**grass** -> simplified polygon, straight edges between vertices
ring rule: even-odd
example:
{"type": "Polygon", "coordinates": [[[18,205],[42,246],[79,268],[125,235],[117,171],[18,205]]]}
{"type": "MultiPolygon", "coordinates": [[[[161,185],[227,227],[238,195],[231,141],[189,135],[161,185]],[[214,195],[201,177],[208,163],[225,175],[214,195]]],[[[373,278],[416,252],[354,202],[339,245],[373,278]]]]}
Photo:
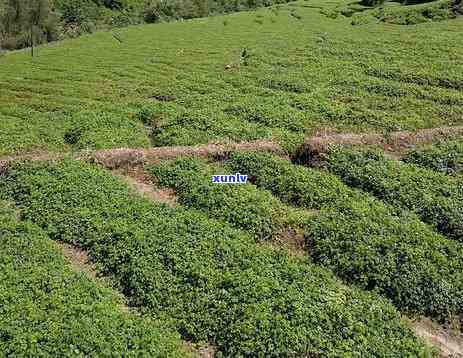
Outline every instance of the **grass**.
{"type": "Polygon", "coordinates": [[[401,320],[400,316],[390,303],[377,296],[344,286],[326,270],[271,246],[259,245],[253,238],[224,224],[207,218],[193,210],[174,209],[142,199],[131,192],[128,187],[109,173],[87,164],[67,161],[56,165],[40,163],[14,166],[3,177],[4,195],[16,201],[20,206],[22,216],[33,221],[55,240],[60,240],[84,247],[88,250],[100,273],[109,275],[129,299],[131,303],[146,315],[171,320],[183,338],[196,343],[208,343],[214,346],[219,354],[227,356],[280,355],[313,355],[336,356],[349,355],[391,357],[415,356],[430,357],[433,353],[417,339],[401,320]]]}
{"type": "Polygon", "coordinates": [[[0,155],[29,151],[69,151],[89,148],[142,147],[168,145],[190,145],[213,141],[273,139],[292,149],[309,133],[325,126],[342,131],[372,131],[387,132],[392,130],[424,128],[463,123],[462,65],[453,59],[462,57],[461,19],[410,26],[371,23],[352,27],[350,18],[340,15],[335,20],[319,10],[348,3],[340,0],[332,4],[311,0],[225,16],[171,23],[129,27],[117,31],[123,43],[115,40],[109,31],[41,47],[33,61],[25,50],[0,57],[0,155]]]}

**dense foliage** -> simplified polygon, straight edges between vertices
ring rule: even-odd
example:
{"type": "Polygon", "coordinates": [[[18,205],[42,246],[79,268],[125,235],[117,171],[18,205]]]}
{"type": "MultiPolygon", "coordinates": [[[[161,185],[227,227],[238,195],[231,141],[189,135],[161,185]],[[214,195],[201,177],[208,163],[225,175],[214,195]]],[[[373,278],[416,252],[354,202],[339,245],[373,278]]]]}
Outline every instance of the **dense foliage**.
{"type": "Polygon", "coordinates": [[[407,153],[403,159],[407,163],[414,164],[452,175],[457,174],[463,174],[463,140],[459,139],[455,140],[447,141],[443,141],[436,144],[412,150],[407,153]]]}
{"type": "Polygon", "coordinates": [[[232,154],[227,163],[234,171],[240,171],[248,175],[250,181],[259,187],[265,188],[277,196],[286,203],[295,205],[310,209],[320,209],[325,207],[340,206],[345,202],[351,200],[357,194],[341,182],[338,177],[318,170],[292,164],[287,160],[275,156],[270,154],[246,153],[241,153],[237,152],[232,154]]]}
{"type": "Polygon", "coordinates": [[[15,199],[21,206],[21,215],[36,222],[53,238],[86,247],[102,273],[110,274],[133,304],[151,315],[171,318],[182,336],[193,342],[209,342],[224,356],[255,356],[259,355],[298,356],[339,356],[348,355],[390,357],[416,356],[427,357],[431,354],[400,321],[400,317],[390,304],[378,297],[342,285],[325,270],[276,248],[258,244],[251,238],[221,223],[206,218],[197,212],[168,208],[139,198],[117,179],[102,170],[86,164],[67,161],[60,164],[29,164],[10,168],[1,181],[5,194],[15,199]]]}
{"type": "Polygon", "coordinates": [[[281,229],[298,223],[291,222],[297,215],[294,209],[287,207],[267,191],[258,189],[252,184],[225,185],[212,183],[212,175],[223,175],[236,174],[223,167],[208,164],[200,160],[187,158],[177,160],[173,162],[164,162],[151,168],[151,171],[160,185],[174,188],[181,204],[204,211],[210,216],[224,221],[239,229],[243,229],[251,233],[258,240],[273,238],[281,229]]]}
{"type": "Polygon", "coordinates": [[[405,28],[375,23],[353,28],[349,18],[339,18],[335,21],[320,13],[320,9],[332,6],[331,2],[313,0],[310,7],[304,2],[257,9],[253,11],[189,21],[122,28],[115,34],[122,42],[113,37],[111,32],[102,32],[40,48],[33,63],[28,53],[16,52],[0,58],[0,155],[29,151],[65,151],[81,149],[200,144],[215,141],[241,141],[271,139],[290,149],[302,142],[305,135],[325,127],[344,132],[405,130],[463,123],[463,90],[462,64],[453,58],[463,58],[463,38],[459,21],[448,21],[405,28]]]}
{"type": "Polygon", "coordinates": [[[423,221],[430,224],[440,232],[453,239],[463,241],[463,188],[462,180],[412,164],[406,164],[387,158],[382,152],[373,150],[359,150],[338,148],[330,151],[325,157],[326,163],[330,171],[340,176],[345,183],[372,193],[379,198],[395,206],[409,209],[417,213],[423,221]]]}
{"type": "Polygon", "coordinates": [[[177,357],[186,356],[178,338],[156,322],[139,318],[122,310],[120,300],[108,289],[97,284],[84,275],[74,272],[70,265],[63,257],[57,246],[38,227],[26,222],[19,222],[14,212],[0,201],[0,351],[2,356],[35,357],[85,357],[94,356],[103,357],[126,356],[149,357],[177,357]]]}
{"type": "Polygon", "coordinates": [[[57,18],[52,12],[48,0],[37,0],[33,1],[25,0],[0,0],[0,48],[11,49],[21,48],[49,41],[55,41],[58,37],[58,31],[57,18]]]}
{"type": "Polygon", "coordinates": [[[60,38],[71,37],[93,32],[98,29],[103,29],[127,26],[133,24],[189,19],[245,10],[282,3],[286,3],[291,0],[236,0],[230,1],[214,0],[67,0],[0,0],[0,46],[9,50],[32,46],[30,31],[31,26],[30,15],[33,8],[39,5],[43,14],[43,20],[35,27],[34,42],[39,43],[54,41],[60,38]]]}
{"type": "Polygon", "coordinates": [[[463,266],[463,247],[435,233],[413,216],[403,211],[394,209],[369,196],[349,188],[332,175],[301,166],[296,166],[285,160],[267,154],[245,153],[236,153],[231,156],[229,163],[233,168],[248,174],[255,184],[271,191],[285,201],[308,209],[321,208],[318,214],[313,216],[306,225],[305,230],[308,252],[316,262],[330,268],[346,281],[354,283],[367,290],[375,290],[390,298],[400,310],[446,319],[462,312],[463,266]]]}
{"type": "Polygon", "coordinates": [[[334,14],[340,14],[352,18],[352,25],[363,25],[370,22],[382,22],[401,25],[415,25],[428,22],[437,21],[443,21],[457,18],[463,14],[463,2],[460,0],[414,0],[402,1],[400,6],[396,1],[370,0],[366,0],[361,3],[355,2],[350,3],[345,6],[338,7],[334,10],[334,14]]]}

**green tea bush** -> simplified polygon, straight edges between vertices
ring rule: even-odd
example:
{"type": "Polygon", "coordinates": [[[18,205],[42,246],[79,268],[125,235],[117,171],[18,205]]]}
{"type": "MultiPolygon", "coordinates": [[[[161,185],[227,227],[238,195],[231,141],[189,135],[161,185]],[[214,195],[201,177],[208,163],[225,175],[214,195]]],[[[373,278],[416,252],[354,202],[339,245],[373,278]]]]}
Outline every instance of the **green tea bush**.
{"type": "Polygon", "coordinates": [[[463,185],[461,181],[453,177],[411,164],[405,164],[385,157],[384,153],[372,150],[358,150],[337,148],[330,151],[325,157],[326,163],[330,171],[340,176],[345,183],[369,192],[394,206],[405,208],[417,213],[424,222],[428,223],[450,238],[460,241],[463,240],[463,208],[461,204],[463,199],[463,185]]]}
{"type": "Polygon", "coordinates": [[[399,315],[390,304],[376,296],[342,285],[327,272],[302,259],[294,258],[282,250],[258,244],[251,238],[221,223],[206,218],[201,214],[192,210],[173,209],[150,202],[135,195],[126,186],[107,172],[87,164],[67,161],[59,164],[29,164],[12,167],[3,175],[1,182],[4,194],[16,200],[21,206],[21,215],[36,222],[53,238],[85,246],[101,272],[110,275],[134,305],[147,314],[171,319],[182,336],[192,342],[210,342],[222,356],[337,356],[348,355],[390,357],[416,356],[429,358],[432,354],[401,321],[399,315]]]}
{"type": "Polygon", "coordinates": [[[301,166],[293,165],[288,161],[268,154],[246,153],[233,153],[228,163],[234,170],[248,174],[251,181],[260,187],[267,188],[284,201],[309,209],[323,209],[308,221],[305,227],[305,236],[309,255],[318,263],[330,268],[347,282],[353,283],[367,290],[374,290],[391,299],[400,310],[408,312],[423,314],[442,319],[449,318],[462,312],[463,249],[461,245],[450,241],[432,231],[414,216],[392,208],[370,196],[349,188],[333,175],[301,166]]]}
{"type": "Polygon", "coordinates": [[[150,170],[160,185],[174,188],[181,204],[187,207],[205,211],[209,216],[222,220],[236,227],[250,232],[256,239],[261,240],[272,239],[287,223],[288,212],[292,210],[285,206],[268,192],[257,188],[251,184],[228,185],[216,184],[212,183],[212,175],[223,175],[234,174],[226,168],[208,164],[202,160],[185,158],[171,162],[164,162],[151,168],[150,170]]]}
{"type": "Polygon", "coordinates": [[[463,173],[463,140],[452,140],[450,141],[445,141],[432,145],[409,151],[402,160],[407,163],[414,164],[452,175],[463,173]]]}
{"type": "Polygon", "coordinates": [[[463,312],[463,249],[460,244],[448,240],[435,233],[413,217],[395,217],[384,207],[358,202],[350,202],[351,212],[328,209],[322,211],[308,222],[305,231],[306,242],[310,253],[315,262],[330,268],[345,281],[354,283],[365,290],[373,290],[391,299],[400,310],[414,314],[423,314],[443,321],[459,315],[463,312]]]}
{"type": "Polygon", "coordinates": [[[334,175],[327,174],[318,170],[292,164],[288,161],[270,154],[248,153],[241,153],[237,152],[232,154],[227,163],[232,169],[248,175],[250,181],[260,187],[267,189],[277,196],[286,203],[295,205],[310,209],[320,209],[324,207],[336,206],[336,203],[342,203],[351,199],[356,194],[352,190],[344,185],[341,180],[334,175]]]}
{"type": "Polygon", "coordinates": [[[178,337],[165,327],[161,328],[160,323],[146,319],[142,319],[122,311],[120,299],[108,289],[93,282],[85,275],[74,272],[70,265],[63,257],[57,246],[37,227],[30,223],[19,221],[9,208],[0,201],[0,350],[3,356],[42,357],[85,357],[94,356],[103,357],[126,356],[149,357],[178,357],[187,356],[178,337]]]}

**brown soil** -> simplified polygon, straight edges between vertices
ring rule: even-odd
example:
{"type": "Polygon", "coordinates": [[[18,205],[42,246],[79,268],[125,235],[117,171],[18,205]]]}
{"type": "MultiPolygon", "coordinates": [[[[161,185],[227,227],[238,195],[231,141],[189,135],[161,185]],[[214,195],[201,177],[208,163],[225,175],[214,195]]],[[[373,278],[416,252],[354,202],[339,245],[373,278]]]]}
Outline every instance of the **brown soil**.
{"type": "MultiPolygon", "coordinates": [[[[156,163],[162,160],[173,159],[184,156],[192,156],[208,158],[221,159],[226,158],[231,152],[238,151],[256,151],[269,152],[284,156],[286,155],[284,151],[279,145],[269,141],[250,141],[252,142],[230,143],[212,143],[204,145],[192,146],[155,147],[146,149],[142,148],[138,149],[124,148],[90,151],[83,151],[74,155],[74,159],[86,160],[100,164],[109,169],[127,169],[149,163],[156,163]]],[[[37,152],[33,152],[3,157],[0,158],[0,171],[10,163],[24,161],[40,161],[59,160],[64,158],[66,154],[61,153],[37,152]]]]}
{"type": "Polygon", "coordinates": [[[111,169],[125,168],[143,165],[149,163],[155,163],[161,160],[173,159],[186,156],[221,159],[228,156],[231,152],[238,151],[261,151],[270,152],[281,155],[285,154],[281,147],[274,143],[269,141],[254,141],[250,142],[219,144],[210,144],[199,146],[156,147],[148,149],[112,149],[96,151],[89,154],[88,159],[99,164],[111,169]]]}
{"type": "Polygon", "coordinates": [[[184,346],[185,346],[185,350],[186,352],[191,354],[194,356],[202,358],[214,358],[216,354],[216,349],[212,346],[210,345],[198,347],[194,344],[190,342],[186,342],[184,346]]]}
{"type": "Polygon", "coordinates": [[[169,188],[157,188],[151,179],[150,175],[141,167],[136,167],[129,170],[120,170],[113,172],[123,180],[133,189],[142,196],[155,201],[164,203],[172,207],[178,206],[178,201],[174,190],[169,188]]]}
{"type": "Polygon", "coordinates": [[[69,244],[61,242],[56,242],[61,249],[64,255],[70,262],[76,271],[85,273],[87,275],[94,280],[97,276],[95,266],[89,262],[88,254],[86,251],[69,244]]]}
{"type": "Polygon", "coordinates": [[[460,333],[458,328],[447,328],[439,325],[426,318],[422,318],[411,323],[412,327],[417,335],[422,338],[432,346],[436,347],[440,353],[440,357],[451,358],[463,358],[463,335],[460,333]]]}
{"type": "Polygon", "coordinates": [[[287,249],[292,255],[299,257],[303,257],[307,255],[306,248],[305,239],[303,233],[294,229],[289,228],[282,231],[277,235],[273,241],[273,243],[279,247],[283,247],[287,249]]]}
{"type": "Polygon", "coordinates": [[[381,147],[393,157],[398,158],[407,150],[418,145],[430,144],[439,140],[459,135],[463,135],[463,126],[458,127],[440,127],[436,128],[419,130],[415,132],[407,132],[403,131],[393,132],[387,135],[376,133],[371,133],[357,134],[347,133],[333,134],[332,131],[320,132],[313,136],[306,139],[304,143],[298,150],[295,157],[302,162],[316,161],[319,156],[328,150],[331,145],[368,145],[381,147]]]}

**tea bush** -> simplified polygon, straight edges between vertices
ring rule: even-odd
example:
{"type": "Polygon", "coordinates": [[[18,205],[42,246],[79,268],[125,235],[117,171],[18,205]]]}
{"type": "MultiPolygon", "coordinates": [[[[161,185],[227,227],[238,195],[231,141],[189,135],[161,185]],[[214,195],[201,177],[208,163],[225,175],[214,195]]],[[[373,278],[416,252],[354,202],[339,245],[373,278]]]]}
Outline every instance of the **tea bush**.
{"type": "Polygon", "coordinates": [[[292,164],[288,161],[268,154],[246,153],[233,153],[228,163],[235,170],[247,174],[256,185],[270,190],[284,201],[309,209],[323,209],[306,222],[305,235],[309,255],[318,263],[330,268],[347,282],[353,283],[367,290],[374,290],[391,299],[399,309],[406,312],[423,314],[442,319],[449,318],[460,313],[463,308],[461,299],[463,271],[463,247],[459,244],[449,241],[431,230],[414,216],[388,206],[370,196],[349,188],[333,175],[321,171],[292,164]]]}
{"type": "Polygon", "coordinates": [[[463,173],[463,140],[454,140],[441,142],[421,148],[409,151],[403,159],[407,163],[414,164],[452,175],[463,173]]]}
{"type": "Polygon", "coordinates": [[[227,163],[232,169],[248,175],[250,181],[259,187],[265,188],[277,196],[286,203],[303,207],[309,209],[320,209],[324,207],[338,206],[354,197],[356,193],[345,185],[341,180],[334,175],[327,174],[318,170],[292,164],[288,161],[270,154],[248,153],[243,153],[237,152],[232,154],[227,163]]]}
{"type": "Polygon", "coordinates": [[[59,164],[29,164],[11,167],[1,178],[4,195],[14,199],[21,207],[21,215],[36,222],[53,238],[87,247],[100,272],[111,276],[134,305],[146,314],[171,319],[182,336],[192,342],[209,342],[223,356],[251,356],[264,355],[287,356],[306,356],[315,355],[332,356],[349,355],[391,357],[413,356],[426,357],[433,355],[401,321],[399,315],[390,304],[374,295],[344,286],[323,269],[270,246],[259,245],[251,238],[221,223],[206,218],[196,211],[170,208],[150,202],[135,195],[125,185],[105,171],[87,164],[66,161],[59,164]]]}
{"type": "Polygon", "coordinates": [[[187,207],[194,208],[205,211],[209,216],[222,220],[237,228],[243,229],[249,232],[258,240],[270,239],[286,226],[291,224],[287,221],[292,215],[288,213],[294,210],[287,207],[265,190],[258,189],[252,184],[240,184],[232,185],[212,183],[212,175],[228,175],[233,173],[226,168],[209,164],[201,160],[185,158],[171,162],[165,162],[150,168],[160,185],[174,188],[181,204],[187,207]]]}
{"type": "MultiPolygon", "coordinates": [[[[463,41],[459,20],[428,23],[405,27],[382,23],[372,16],[373,22],[359,26],[351,26],[354,17],[339,16],[334,21],[319,12],[338,6],[338,2],[312,0],[310,6],[302,1],[224,16],[213,16],[196,20],[121,28],[117,32],[103,31],[39,48],[33,63],[27,50],[0,57],[0,156],[19,152],[66,151],[77,149],[132,147],[145,145],[192,145],[220,141],[274,140],[289,149],[302,142],[305,136],[326,127],[338,132],[381,132],[463,124],[463,64],[453,58],[463,58],[463,41]],[[75,145],[68,145],[63,136],[72,127],[78,127],[74,120],[83,121],[92,131],[83,131],[81,140],[75,145]],[[141,109],[151,107],[162,115],[151,118],[141,115],[141,120],[152,119],[157,128],[152,131],[134,125],[141,109]],[[301,17],[301,21],[291,15],[293,8],[301,17]],[[254,23],[256,16],[262,16],[263,24],[254,23]],[[120,116],[124,121],[106,119],[120,116]]],[[[132,2],[120,10],[102,9],[105,17],[107,12],[131,13],[136,4],[132,2]]],[[[222,2],[224,7],[233,7],[236,2],[222,2]]],[[[86,1],[95,5],[93,0],[75,0],[76,5],[86,1]]],[[[101,26],[98,21],[91,21],[97,27],[101,26]]]]}
{"type": "Polygon", "coordinates": [[[346,184],[362,189],[395,206],[405,208],[416,212],[424,222],[428,223],[450,238],[460,241],[463,240],[463,207],[461,203],[463,199],[463,185],[460,179],[411,164],[405,164],[385,157],[382,152],[371,150],[366,151],[349,149],[342,149],[338,148],[331,151],[325,158],[329,170],[340,176],[346,184]]]}
{"type": "Polygon", "coordinates": [[[167,327],[161,328],[161,323],[137,317],[122,311],[120,299],[108,289],[93,282],[83,274],[75,272],[64,258],[56,245],[36,226],[27,222],[20,222],[10,208],[0,201],[0,350],[3,356],[42,357],[83,357],[96,356],[101,357],[126,356],[149,357],[178,357],[187,356],[177,336],[169,331],[167,327]]]}

